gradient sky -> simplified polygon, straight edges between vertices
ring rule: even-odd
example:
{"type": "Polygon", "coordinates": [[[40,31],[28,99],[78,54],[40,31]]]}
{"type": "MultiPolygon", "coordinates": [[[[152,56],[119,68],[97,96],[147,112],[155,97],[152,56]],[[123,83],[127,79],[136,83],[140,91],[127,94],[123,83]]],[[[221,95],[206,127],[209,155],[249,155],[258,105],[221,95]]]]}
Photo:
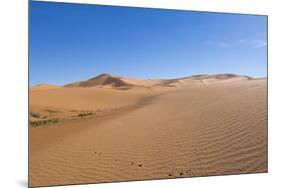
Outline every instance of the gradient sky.
{"type": "Polygon", "coordinates": [[[199,12],[156,9],[118,7],[94,5],[59,3],[45,2],[30,2],[29,42],[30,84],[46,83],[60,85],[75,81],[88,79],[102,73],[109,73],[141,79],[158,78],[175,78],[198,74],[229,73],[243,74],[255,77],[267,77],[267,16],[261,16],[230,14],[199,12]]]}

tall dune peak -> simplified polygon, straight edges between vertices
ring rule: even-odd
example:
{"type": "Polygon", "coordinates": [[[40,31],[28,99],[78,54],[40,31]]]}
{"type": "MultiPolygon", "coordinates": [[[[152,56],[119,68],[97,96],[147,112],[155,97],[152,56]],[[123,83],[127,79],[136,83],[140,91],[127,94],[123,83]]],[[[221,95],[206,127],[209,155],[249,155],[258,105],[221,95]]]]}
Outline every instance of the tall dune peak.
{"type": "Polygon", "coordinates": [[[72,83],[65,85],[65,87],[91,87],[95,86],[106,87],[117,87],[130,86],[132,85],[123,80],[121,76],[105,73],[99,75],[84,81],[83,81],[72,83]]]}
{"type": "Polygon", "coordinates": [[[103,73],[99,75],[89,79],[90,80],[92,80],[100,78],[123,78],[121,76],[107,73],[103,73]]]}

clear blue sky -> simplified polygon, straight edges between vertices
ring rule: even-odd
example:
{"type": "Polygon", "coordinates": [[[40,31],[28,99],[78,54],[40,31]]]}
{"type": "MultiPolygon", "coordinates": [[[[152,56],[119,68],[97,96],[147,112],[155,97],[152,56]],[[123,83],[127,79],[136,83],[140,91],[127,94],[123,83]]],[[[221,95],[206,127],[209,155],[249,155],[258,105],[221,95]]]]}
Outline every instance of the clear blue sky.
{"type": "Polygon", "coordinates": [[[141,79],[158,78],[175,78],[198,74],[229,73],[243,74],[255,77],[267,77],[267,38],[266,24],[267,18],[263,16],[213,13],[154,9],[119,7],[92,5],[43,2],[30,2],[29,42],[30,52],[30,84],[46,83],[60,85],[75,81],[87,79],[102,73],[109,73],[141,79]]]}

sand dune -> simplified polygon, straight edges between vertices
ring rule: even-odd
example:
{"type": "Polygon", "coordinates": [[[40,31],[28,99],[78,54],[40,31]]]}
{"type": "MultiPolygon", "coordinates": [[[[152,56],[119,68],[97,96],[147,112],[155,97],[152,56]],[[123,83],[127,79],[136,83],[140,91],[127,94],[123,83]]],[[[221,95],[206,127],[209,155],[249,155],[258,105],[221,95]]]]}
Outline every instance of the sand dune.
{"type": "Polygon", "coordinates": [[[132,85],[124,81],[123,81],[121,77],[109,74],[102,74],[98,76],[85,81],[83,81],[72,83],[65,85],[65,87],[85,87],[102,86],[121,87],[128,86],[132,86],[132,85]]]}
{"type": "Polygon", "coordinates": [[[141,81],[114,76],[121,80],[132,88],[127,90],[116,90],[115,87],[119,87],[112,78],[108,80],[102,77],[89,81],[90,84],[76,84],[59,89],[55,88],[50,90],[36,90],[30,92],[30,107],[32,111],[48,116],[51,112],[45,113],[44,109],[55,110],[58,118],[62,113],[65,119],[54,124],[31,127],[30,132],[30,186],[38,186],[119,181],[183,177],[260,172],[267,172],[267,90],[266,79],[254,79],[249,77],[229,74],[222,75],[205,75],[169,80],[161,80],[141,81]],[[107,112],[92,117],[70,118],[85,110],[98,110],[107,112]],[[135,87],[137,85],[149,86],[151,89],[135,87]],[[99,86],[108,84],[113,87],[104,88],[99,86]],[[111,108],[117,109],[110,111],[105,111],[111,108]]]}
{"type": "Polygon", "coordinates": [[[72,110],[95,109],[111,108],[115,108],[132,104],[136,103],[142,97],[149,94],[149,90],[130,90],[129,92],[117,90],[113,90],[101,88],[77,88],[62,88],[49,90],[45,91],[46,90],[40,91],[35,91],[30,93],[30,107],[37,106],[49,108],[59,108],[72,110]]]}
{"type": "Polygon", "coordinates": [[[34,91],[37,90],[44,90],[57,89],[61,88],[61,87],[53,85],[47,84],[39,84],[37,85],[36,85],[30,89],[34,91]]]}
{"type": "Polygon", "coordinates": [[[85,81],[81,81],[68,84],[67,84],[63,87],[103,87],[118,88],[127,87],[127,88],[139,86],[145,87],[160,86],[181,86],[185,84],[183,83],[194,84],[198,82],[201,83],[207,83],[228,82],[241,80],[245,80],[254,79],[248,76],[247,76],[231,74],[226,74],[204,75],[197,75],[188,77],[172,79],[154,79],[142,80],[131,78],[122,77],[117,75],[107,74],[101,74],[97,76],[85,81]]]}
{"type": "Polygon", "coordinates": [[[122,88],[141,87],[147,87],[162,83],[163,83],[163,80],[138,80],[138,79],[122,77],[117,75],[107,74],[102,74],[85,81],[81,81],[72,83],[65,85],[65,87],[95,87],[93,86],[100,87],[118,88],[122,88]]]}

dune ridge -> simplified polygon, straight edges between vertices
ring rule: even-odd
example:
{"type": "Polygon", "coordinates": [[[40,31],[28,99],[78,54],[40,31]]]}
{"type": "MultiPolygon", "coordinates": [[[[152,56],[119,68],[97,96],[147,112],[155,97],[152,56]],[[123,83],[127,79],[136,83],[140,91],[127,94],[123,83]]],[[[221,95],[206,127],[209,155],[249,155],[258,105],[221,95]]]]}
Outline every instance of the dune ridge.
{"type": "Polygon", "coordinates": [[[71,83],[64,85],[64,87],[93,87],[97,86],[102,87],[110,87],[114,88],[123,87],[144,86],[142,87],[157,86],[171,86],[171,84],[176,84],[180,82],[182,83],[199,80],[202,83],[220,82],[222,81],[226,82],[226,81],[249,80],[254,78],[247,76],[243,75],[229,74],[222,74],[206,75],[208,74],[202,75],[196,75],[187,77],[171,79],[152,79],[142,80],[131,78],[121,77],[121,76],[104,73],[92,78],[85,81],[82,81],[71,83]]]}

